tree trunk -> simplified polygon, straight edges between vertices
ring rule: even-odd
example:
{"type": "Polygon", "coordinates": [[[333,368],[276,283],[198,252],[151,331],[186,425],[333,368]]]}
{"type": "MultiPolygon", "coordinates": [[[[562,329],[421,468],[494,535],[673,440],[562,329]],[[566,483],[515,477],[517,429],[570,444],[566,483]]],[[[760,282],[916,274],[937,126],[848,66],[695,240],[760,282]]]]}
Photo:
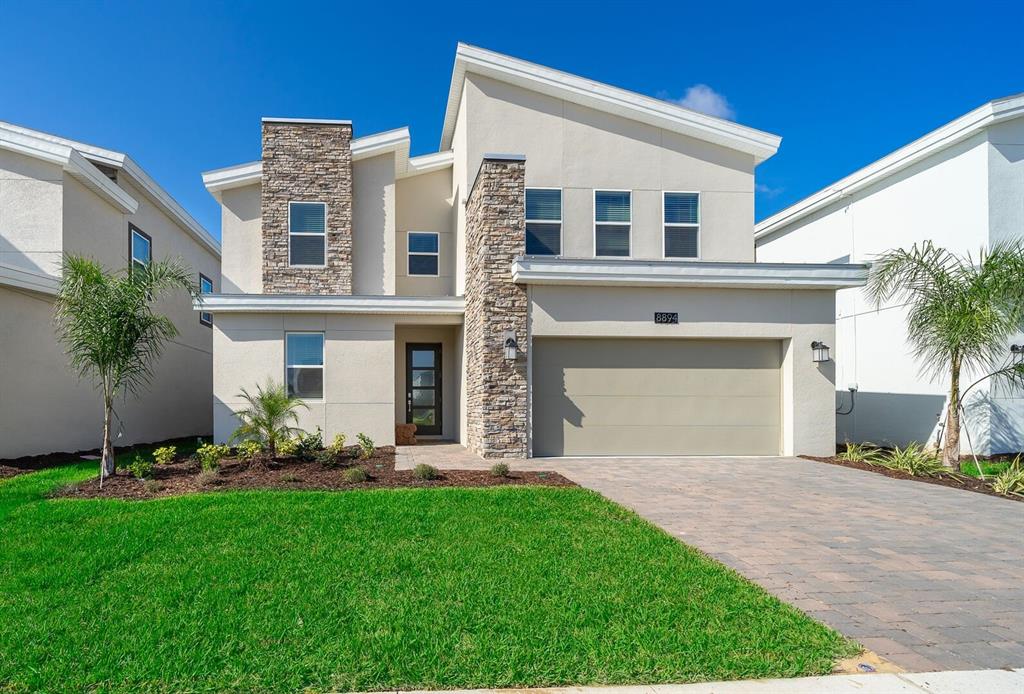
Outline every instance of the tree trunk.
{"type": "Polygon", "coordinates": [[[959,470],[960,446],[960,391],[959,387],[961,360],[957,357],[952,360],[950,395],[947,411],[944,443],[942,461],[944,466],[955,470],[959,470]]]}
{"type": "Polygon", "coordinates": [[[112,416],[112,403],[110,396],[104,396],[104,421],[100,485],[104,478],[114,474],[115,470],[115,463],[111,432],[112,416]]]}

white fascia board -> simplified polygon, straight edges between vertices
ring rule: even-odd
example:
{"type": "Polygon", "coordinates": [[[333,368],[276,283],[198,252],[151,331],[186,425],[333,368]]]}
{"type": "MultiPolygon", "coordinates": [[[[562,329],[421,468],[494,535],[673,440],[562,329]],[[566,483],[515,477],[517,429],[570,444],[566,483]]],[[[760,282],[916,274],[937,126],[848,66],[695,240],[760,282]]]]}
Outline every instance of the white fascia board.
{"type": "Polygon", "coordinates": [[[408,164],[408,169],[402,178],[428,173],[452,167],[454,160],[454,152],[450,150],[428,154],[410,158],[408,164]]]}
{"type": "Polygon", "coordinates": [[[443,315],[460,316],[464,314],[465,304],[461,297],[362,296],[354,295],[315,296],[309,295],[218,294],[209,294],[194,302],[194,310],[216,313],[332,313],[416,315],[443,315]]]}
{"type": "Polygon", "coordinates": [[[45,273],[32,271],[7,264],[0,263],[0,285],[9,286],[52,296],[57,294],[59,286],[59,278],[45,273]]]}
{"type": "Polygon", "coordinates": [[[480,74],[536,92],[706,141],[749,154],[759,163],[776,154],[782,137],[688,109],[671,103],[484,49],[460,43],[457,48],[444,121],[440,149],[450,149],[466,73],[480,74]]]}
{"type": "Polygon", "coordinates": [[[755,241],[784,230],[787,226],[845,197],[883,180],[932,155],[967,139],[996,123],[1024,116],[1024,93],[989,102],[948,123],[785,209],[755,224],[755,241]]]}
{"type": "Polygon", "coordinates": [[[256,161],[208,171],[201,174],[204,185],[210,193],[219,199],[219,194],[222,190],[244,186],[259,181],[261,177],[262,167],[262,161],[256,161]]]}
{"type": "Polygon", "coordinates": [[[119,186],[111,180],[81,153],[72,149],[67,162],[64,167],[70,174],[74,176],[87,187],[110,201],[123,212],[131,214],[136,212],[138,208],[138,202],[119,186]]]}
{"type": "Polygon", "coordinates": [[[527,256],[514,259],[512,266],[513,281],[522,284],[692,287],[790,289],[838,289],[863,286],[867,279],[868,265],[858,264],[738,263],[691,261],[660,261],[565,259],[527,256]]]}

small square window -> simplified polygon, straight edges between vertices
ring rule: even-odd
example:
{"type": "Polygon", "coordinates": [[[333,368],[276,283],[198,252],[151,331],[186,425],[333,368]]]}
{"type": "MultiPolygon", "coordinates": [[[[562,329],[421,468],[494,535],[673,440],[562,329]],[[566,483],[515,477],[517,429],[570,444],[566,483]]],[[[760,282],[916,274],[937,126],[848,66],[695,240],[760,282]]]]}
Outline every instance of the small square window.
{"type": "Polygon", "coordinates": [[[408,250],[407,254],[408,258],[407,271],[410,276],[439,276],[439,234],[435,232],[409,232],[407,236],[408,250]]]}
{"type": "Polygon", "coordinates": [[[323,267],[326,263],[326,225],[327,207],[325,203],[317,202],[289,202],[289,265],[323,267]]]}
{"type": "MultiPolygon", "coordinates": [[[[199,288],[200,294],[212,294],[214,291],[213,283],[211,279],[200,273],[199,278],[199,288]]],[[[199,317],[201,325],[212,326],[213,324],[213,315],[209,312],[200,312],[199,317]]]]}
{"type": "Polygon", "coordinates": [[[286,382],[289,396],[311,399],[322,399],[324,380],[324,333],[299,333],[286,333],[286,382]]]}

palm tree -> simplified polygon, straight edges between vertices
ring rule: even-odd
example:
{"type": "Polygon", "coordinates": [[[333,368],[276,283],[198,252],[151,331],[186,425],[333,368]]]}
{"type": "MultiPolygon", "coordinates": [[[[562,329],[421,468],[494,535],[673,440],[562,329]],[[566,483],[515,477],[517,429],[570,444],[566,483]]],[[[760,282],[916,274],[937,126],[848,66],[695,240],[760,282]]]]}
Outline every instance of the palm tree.
{"type": "Polygon", "coordinates": [[[114,403],[119,396],[138,395],[149,383],[165,343],[179,333],[170,318],[153,311],[154,303],[164,295],[179,290],[193,297],[199,297],[189,269],[179,261],[153,262],[148,266],[108,273],[97,261],[82,256],[66,255],[62,262],[62,275],[54,307],[54,318],[60,340],[65,346],[71,365],[81,378],[90,377],[102,392],[104,416],[100,483],[115,470],[112,440],[112,421],[115,416],[114,403]]]}
{"type": "Polygon", "coordinates": [[[981,252],[977,264],[969,255],[959,256],[928,241],[908,249],[895,249],[882,254],[873,262],[867,286],[868,296],[877,308],[891,300],[906,302],[908,308],[907,327],[914,354],[921,362],[922,371],[936,379],[948,374],[950,379],[942,462],[948,467],[958,467],[960,454],[961,374],[963,370],[1019,380],[1024,373],[1020,368],[1006,368],[1004,364],[1010,338],[1024,326],[1024,246],[1020,242],[999,244],[981,252]]]}
{"type": "Polygon", "coordinates": [[[231,436],[231,441],[244,440],[255,440],[261,443],[271,456],[275,455],[278,442],[288,438],[302,430],[297,427],[298,417],[296,410],[300,407],[309,408],[300,398],[289,395],[284,384],[277,384],[268,378],[265,387],[257,385],[256,394],[251,394],[243,388],[238,396],[248,404],[247,408],[235,413],[242,423],[231,436]]]}

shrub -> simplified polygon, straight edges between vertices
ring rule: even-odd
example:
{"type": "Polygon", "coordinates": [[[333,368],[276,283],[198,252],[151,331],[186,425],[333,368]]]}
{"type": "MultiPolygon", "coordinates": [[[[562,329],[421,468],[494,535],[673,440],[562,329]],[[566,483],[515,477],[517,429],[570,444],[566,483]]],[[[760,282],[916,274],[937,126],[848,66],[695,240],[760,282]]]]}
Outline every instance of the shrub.
{"type": "Polygon", "coordinates": [[[337,433],[332,442],[328,448],[335,456],[340,457],[346,453],[346,436],[342,433],[337,433]]]}
{"type": "Polygon", "coordinates": [[[420,480],[432,480],[437,479],[439,473],[435,467],[422,463],[415,466],[413,473],[414,477],[420,480]]]}
{"type": "Polygon", "coordinates": [[[216,469],[202,470],[197,477],[198,484],[202,487],[206,487],[219,484],[220,479],[216,469]]]}
{"type": "Polygon", "coordinates": [[[162,490],[163,486],[159,481],[151,479],[147,479],[144,483],[144,487],[147,493],[153,494],[157,493],[162,490]]]}
{"type": "Polygon", "coordinates": [[[318,426],[314,433],[305,432],[301,432],[298,437],[298,445],[295,454],[300,458],[307,461],[316,459],[316,454],[323,449],[322,429],[318,426]]]}
{"type": "Polygon", "coordinates": [[[358,443],[360,450],[360,458],[367,459],[372,457],[375,451],[375,444],[368,436],[360,432],[357,436],[358,443]]]}
{"type": "Polygon", "coordinates": [[[240,458],[245,461],[251,461],[257,458],[263,451],[261,444],[256,441],[250,440],[248,441],[244,441],[237,446],[237,453],[240,458]]]}
{"type": "Polygon", "coordinates": [[[157,448],[153,453],[154,458],[156,463],[160,465],[167,465],[173,463],[177,452],[175,446],[167,446],[165,447],[157,448]]]}
{"type": "Polygon", "coordinates": [[[505,463],[499,462],[491,466],[490,471],[491,475],[495,477],[499,477],[503,478],[508,477],[510,470],[509,465],[505,463]]]}
{"type": "Polygon", "coordinates": [[[316,453],[315,460],[324,467],[328,468],[337,467],[340,463],[340,458],[333,453],[330,449],[325,449],[316,453]]]}
{"type": "Polygon", "coordinates": [[[361,467],[356,466],[347,469],[342,474],[344,482],[352,484],[361,483],[368,481],[369,477],[366,471],[361,467]]]}
{"type": "Polygon", "coordinates": [[[848,462],[864,462],[868,461],[879,453],[879,449],[872,444],[868,443],[856,444],[857,443],[846,442],[844,451],[840,452],[837,456],[838,459],[848,462]]]}
{"type": "Polygon", "coordinates": [[[1003,471],[996,476],[992,483],[993,490],[1004,495],[1024,495],[1024,468],[1020,454],[1003,471]]]}
{"type": "Polygon", "coordinates": [[[256,394],[251,394],[243,388],[237,397],[245,401],[249,406],[235,413],[241,424],[232,435],[231,441],[256,440],[273,456],[277,454],[277,447],[280,442],[290,438],[301,430],[297,428],[298,420],[297,409],[309,407],[299,398],[289,395],[285,385],[268,380],[265,386],[257,385],[256,394]]]}
{"type": "Polygon", "coordinates": [[[287,438],[278,441],[276,451],[278,455],[287,456],[291,456],[297,453],[299,446],[298,440],[294,438],[287,438]]]}
{"type": "Polygon", "coordinates": [[[895,447],[892,451],[879,453],[871,457],[867,462],[915,476],[926,476],[931,477],[943,475],[946,471],[938,457],[934,454],[925,450],[918,442],[912,442],[903,448],[895,447]]]}
{"type": "Polygon", "coordinates": [[[147,478],[152,474],[153,466],[153,462],[148,459],[144,458],[140,455],[136,455],[132,461],[128,464],[127,468],[132,475],[138,479],[143,479],[147,478]]]}
{"type": "Polygon", "coordinates": [[[300,477],[293,473],[287,472],[279,476],[280,480],[287,483],[292,483],[301,481],[300,477]]]}
{"type": "Polygon", "coordinates": [[[211,444],[205,444],[197,449],[197,455],[202,471],[210,471],[218,469],[220,465],[220,460],[230,454],[230,448],[226,445],[211,444]]]}

